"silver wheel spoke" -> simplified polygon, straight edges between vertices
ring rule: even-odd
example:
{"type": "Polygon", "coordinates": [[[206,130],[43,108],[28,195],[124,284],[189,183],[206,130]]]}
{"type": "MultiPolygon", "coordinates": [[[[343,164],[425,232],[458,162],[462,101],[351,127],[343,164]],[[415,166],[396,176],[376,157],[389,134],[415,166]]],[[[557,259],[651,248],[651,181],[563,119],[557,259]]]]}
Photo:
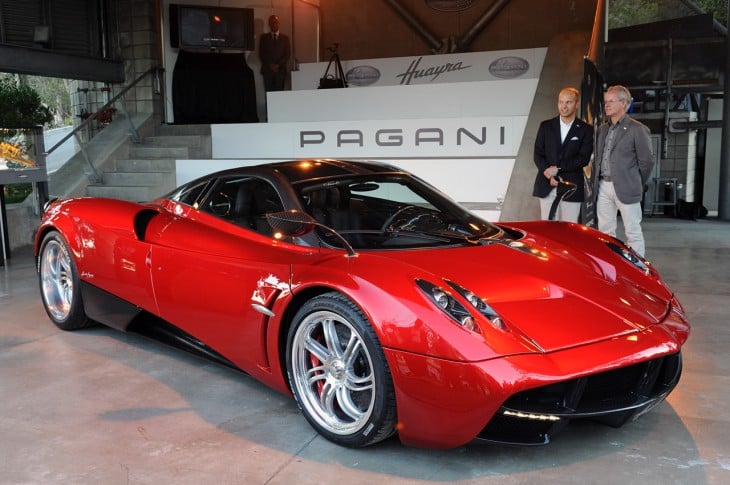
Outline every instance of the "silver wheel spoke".
{"type": "Polygon", "coordinates": [[[362,392],[374,389],[374,379],[371,370],[368,375],[360,377],[355,375],[351,372],[348,372],[348,377],[346,383],[348,389],[353,392],[362,392]]]}
{"type": "Polygon", "coordinates": [[[345,363],[347,364],[348,368],[351,366],[352,362],[357,355],[359,350],[362,346],[362,342],[357,336],[354,332],[351,332],[349,340],[345,349],[340,356],[345,363]]]}
{"type": "Polygon", "coordinates": [[[325,411],[329,414],[330,418],[336,417],[336,409],[334,408],[336,393],[337,395],[337,386],[326,380],[320,396],[320,404],[325,411]]]}
{"type": "Polygon", "coordinates": [[[304,349],[311,353],[321,362],[326,362],[329,357],[330,357],[330,353],[328,349],[324,347],[321,343],[310,336],[308,336],[304,343],[304,349]]]}
{"type": "Polygon", "coordinates": [[[319,381],[326,379],[327,375],[324,366],[317,366],[307,371],[307,382],[308,386],[311,386],[319,381]]]}
{"type": "Polygon", "coordinates": [[[323,332],[327,347],[334,356],[338,357],[342,357],[342,352],[339,341],[339,338],[337,334],[335,322],[331,319],[327,319],[322,322],[322,326],[323,332]]]}
{"type": "Polygon", "coordinates": [[[351,392],[344,385],[338,388],[336,393],[339,406],[348,416],[355,420],[361,419],[364,415],[364,411],[359,408],[353,401],[351,392]]]}

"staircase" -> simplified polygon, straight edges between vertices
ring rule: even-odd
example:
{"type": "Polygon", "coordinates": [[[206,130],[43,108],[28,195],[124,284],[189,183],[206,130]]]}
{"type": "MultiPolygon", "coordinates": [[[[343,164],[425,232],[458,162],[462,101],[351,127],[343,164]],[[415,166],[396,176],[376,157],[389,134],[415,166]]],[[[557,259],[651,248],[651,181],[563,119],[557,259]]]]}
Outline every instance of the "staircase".
{"type": "Polygon", "coordinates": [[[103,172],[99,183],[89,185],[86,190],[88,196],[107,197],[139,202],[150,201],[171,191],[176,187],[175,174],[175,160],[186,159],[209,159],[211,155],[211,146],[210,125],[169,125],[163,124],[158,127],[155,135],[144,138],[141,143],[134,144],[130,142],[128,158],[121,158],[114,161],[111,169],[103,172]]]}

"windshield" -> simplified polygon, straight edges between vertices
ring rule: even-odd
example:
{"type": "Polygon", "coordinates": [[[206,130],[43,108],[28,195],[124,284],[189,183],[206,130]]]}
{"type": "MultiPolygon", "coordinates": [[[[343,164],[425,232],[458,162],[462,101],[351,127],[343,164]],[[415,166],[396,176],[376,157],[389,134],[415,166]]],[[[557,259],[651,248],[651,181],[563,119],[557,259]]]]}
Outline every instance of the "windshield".
{"type": "MultiPolygon", "coordinates": [[[[336,230],[355,248],[362,249],[429,247],[471,244],[500,235],[501,229],[477,217],[451,200],[442,193],[416,178],[403,174],[379,174],[296,184],[295,188],[306,211],[320,223],[336,230]]],[[[335,237],[323,230],[318,230],[321,239],[333,246],[340,246],[335,237]]]]}

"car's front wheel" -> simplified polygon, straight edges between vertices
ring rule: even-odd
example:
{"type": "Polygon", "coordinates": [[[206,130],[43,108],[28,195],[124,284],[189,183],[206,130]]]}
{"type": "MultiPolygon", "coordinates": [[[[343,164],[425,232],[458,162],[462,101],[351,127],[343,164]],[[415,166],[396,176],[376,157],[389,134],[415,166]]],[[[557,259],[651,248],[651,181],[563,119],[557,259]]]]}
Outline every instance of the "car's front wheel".
{"type": "Polygon", "coordinates": [[[38,263],[39,282],[43,305],[47,313],[56,326],[64,330],[74,330],[89,327],[95,323],[86,316],[81,299],[79,277],[77,268],[66,242],[58,231],[51,231],[44,237],[40,249],[38,263]]]}
{"type": "Polygon", "coordinates": [[[305,417],[318,432],[331,441],[349,447],[362,447],[381,441],[394,433],[396,424],[395,396],[391,376],[384,354],[373,329],[360,309],[346,297],[337,293],[328,293],[312,299],[297,312],[289,332],[286,355],[288,376],[292,390],[305,417]]]}

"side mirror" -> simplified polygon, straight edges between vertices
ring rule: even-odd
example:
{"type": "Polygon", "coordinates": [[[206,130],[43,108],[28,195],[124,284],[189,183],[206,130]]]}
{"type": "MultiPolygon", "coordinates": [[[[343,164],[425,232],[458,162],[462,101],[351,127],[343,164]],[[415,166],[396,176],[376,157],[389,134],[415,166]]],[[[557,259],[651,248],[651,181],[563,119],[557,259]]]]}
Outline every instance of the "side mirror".
{"type": "Polygon", "coordinates": [[[287,237],[299,237],[307,234],[313,231],[315,227],[320,227],[332,234],[342,243],[347,252],[347,257],[353,257],[357,255],[354,250],[344,237],[335,230],[325,225],[318,222],[309,215],[303,212],[296,210],[266,213],[267,220],[274,231],[278,232],[287,237]]]}
{"type": "Polygon", "coordinates": [[[550,209],[548,220],[554,220],[557,209],[560,202],[574,193],[577,189],[577,185],[573,182],[560,180],[557,187],[556,192],[556,197],[553,202],[550,209]]]}
{"type": "Polygon", "coordinates": [[[318,223],[309,215],[300,211],[293,210],[291,211],[286,211],[270,213],[266,214],[267,221],[274,230],[288,237],[299,237],[307,234],[313,230],[318,223]]]}
{"type": "Polygon", "coordinates": [[[577,185],[573,182],[561,180],[558,185],[556,192],[556,198],[561,201],[573,194],[577,189],[577,185]]]}

